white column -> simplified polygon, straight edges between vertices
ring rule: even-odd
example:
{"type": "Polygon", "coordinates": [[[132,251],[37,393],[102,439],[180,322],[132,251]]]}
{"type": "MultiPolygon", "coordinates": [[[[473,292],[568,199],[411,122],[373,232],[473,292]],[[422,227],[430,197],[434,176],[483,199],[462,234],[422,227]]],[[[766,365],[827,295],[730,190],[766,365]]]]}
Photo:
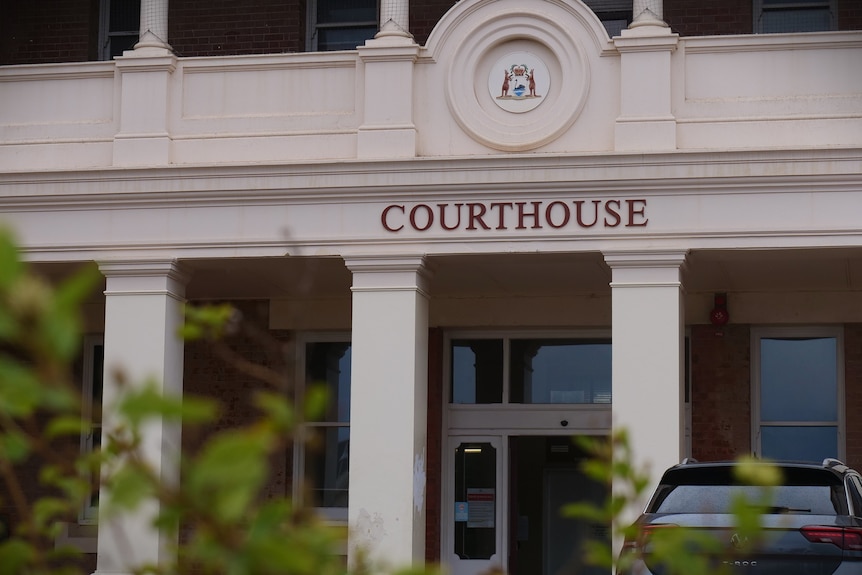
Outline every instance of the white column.
{"type": "MultiPolygon", "coordinates": [[[[103,424],[107,430],[118,423],[111,408],[123,394],[115,376],[118,370],[124,374],[128,385],[136,386],[148,381],[155,381],[165,394],[182,395],[183,343],[176,333],[182,322],[182,309],[187,276],[174,261],[147,261],[143,262],[106,262],[99,265],[106,278],[106,288],[104,350],[103,424]]],[[[169,541],[150,525],[158,510],[156,503],[149,503],[136,513],[117,516],[109,520],[100,512],[98,542],[97,575],[131,574],[133,567],[146,563],[158,563],[166,557],[169,541]]],[[[143,453],[165,483],[177,482],[179,471],[177,461],[180,452],[181,426],[162,422],[152,422],[143,431],[143,453]]],[[[105,501],[109,495],[103,488],[99,501],[105,501]]]]}
{"type": "Polygon", "coordinates": [[[633,20],[630,27],[635,27],[647,25],[660,26],[667,27],[667,25],[663,20],[663,0],[633,0],[633,20]]]}
{"type": "Polygon", "coordinates": [[[426,271],[423,257],[381,257],[346,257],[346,265],[353,274],[352,345],[349,516],[350,529],[349,562],[354,563],[359,549],[364,549],[374,561],[383,562],[376,573],[425,562],[425,504],[427,395],[428,299],[426,292],[426,271]]]}
{"type": "Polygon", "coordinates": [[[409,0],[381,0],[380,5],[380,31],[377,36],[386,35],[395,35],[410,36],[409,31],[409,0]]]}
{"type": "Polygon", "coordinates": [[[683,251],[631,252],[604,253],[605,260],[612,269],[612,280],[613,404],[612,409],[615,428],[624,428],[628,431],[637,465],[648,465],[653,479],[651,487],[655,487],[661,474],[666,468],[679,463],[684,452],[684,304],[680,270],[687,254],[683,251]]]}
{"type": "Polygon", "coordinates": [[[141,0],[140,31],[139,42],[134,46],[135,50],[152,49],[167,51],[171,50],[168,40],[168,0],[141,0]]]}

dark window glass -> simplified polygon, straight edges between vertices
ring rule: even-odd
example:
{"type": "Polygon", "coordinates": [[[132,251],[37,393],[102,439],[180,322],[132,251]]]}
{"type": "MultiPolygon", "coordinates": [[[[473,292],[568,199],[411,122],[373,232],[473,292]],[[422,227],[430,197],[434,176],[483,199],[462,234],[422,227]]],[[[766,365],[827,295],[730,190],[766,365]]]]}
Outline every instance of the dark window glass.
{"type": "Polygon", "coordinates": [[[329,402],[327,411],[322,420],[328,422],[339,422],[346,423],[350,421],[351,356],[351,344],[347,342],[317,342],[307,344],[306,351],[306,381],[308,386],[321,385],[326,387],[329,402]]]}
{"type": "Polygon", "coordinates": [[[464,340],[453,340],[451,346],[451,377],[450,402],[458,404],[479,404],[502,403],[503,375],[503,341],[499,339],[466,339],[464,340]]]}
{"type": "Polygon", "coordinates": [[[306,475],[313,507],[339,507],[346,508],[348,504],[349,474],[349,427],[315,427],[311,429],[305,460],[306,475]]]}
{"type": "Polygon", "coordinates": [[[528,340],[512,340],[510,366],[511,403],[572,404],[608,404],[612,401],[611,382],[611,341],[605,340],[532,339],[528,340]]]}
{"type": "Polygon", "coordinates": [[[765,426],[761,427],[761,457],[776,460],[790,460],[820,462],[827,458],[837,458],[838,433],[837,426],[765,426]]]}
{"type": "Polygon", "coordinates": [[[330,28],[318,28],[318,50],[323,51],[346,50],[352,50],[359,46],[364,44],[366,40],[373,38],[377,32],[377,25],[372,26],[341,28],[336,27],[330,28]]]}
{"type": "Polygon", "coordinates": [[[795,8],[797,9],[763,10],[761,27],[762,33],[794,33],[828,31],[832,29],[831,11],[827,8],[795,8]]]}
{"type": "Polygon", "coordinates": [[[835,507],[841,499],[842,489],[837,486],[780,486],[772,489],[753,486],[695,486],[681,485],[668,490],[662,501],[653,512],[660,513],[683,513],[732,514],[734,502],[742,498],[754,505],[763,505],[767,513],[778,514],[791,512],[818,515],[837,515],[840,511],[835,507]]]}
{"type": "Polygon", "coordinates": [[[376,22],[377,18],[377,0],[318,0],[317,5],[317,20],[318,24],[340,23],[351,23],[367,21],[376,22]]]}
{"type": "Polygon", "coordinates": [[[793,421],[824,422],[837,420],[837,338],[825,337],[821,338],[787,338],[781,339],[761,338],[761,418],[762,422],[775,421],[793,421]]]}
{"type": "Polygon", "coordinates": [[[496,492],[496,464],[497,450],[489,443],[461,443],[455,452],[455,535],[454,552],[462,559],[490,559],[496,552],[496,532],[498,520],[496,516],[496,503],[498,494],[496,492]]]}
{"type": "Polygon", "coordinates": [[[320,419],[308,425],[307,443],[305,447],[305,478],[313,506],[327,508],[346,508],[348,504],[349,474],[351,367],[351,344],[347,342],[315,342],[306,344],[306,386],[325,386],[327,393],[327,410],[320,419]]]}

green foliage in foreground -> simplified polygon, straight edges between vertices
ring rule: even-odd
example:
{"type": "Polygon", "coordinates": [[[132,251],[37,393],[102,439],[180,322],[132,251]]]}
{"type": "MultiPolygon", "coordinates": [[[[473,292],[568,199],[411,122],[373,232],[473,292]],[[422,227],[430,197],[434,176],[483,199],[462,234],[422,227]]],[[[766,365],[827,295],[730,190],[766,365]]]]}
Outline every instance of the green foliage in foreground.
{"type": "MultiPolygon", "coordinates": [[[[198,449],[180,454],[181,481],[174,485],[163,480],[142,454],[143,428],[155,420],[181,425],[185,431],[208,430],[223,409],[214,399],[164,396],[157,382],[129,382],[119,373],[105,375],[114,378],[122,391],[120,401],[111,407],[111,427],[103,430],[102,449],[82,456],[79,442],[83,428],[79,382],[74,380],[71,367],[79,357],[82,329],[81,306],[100,282],[100,275],[91,267],[55,286],[28,271],[9,235],[0,233],[0,483],[0,509],[9,509],[14,519],[8,533],[0,534],[0,575],[83,575],[78,550],[54,546],[63,523],[76,523],[79,512],[100,484],[107,487],[109,496],[99,504],[102,521],[111,514],[136,512],[146,503],[157,501],[160,511],[152,526],[178,542],[170,559],[159,564],[133,566],[135,573],[161,575],[340,575],[348,572],[343,554],[347,530],[323,523],[311,510],[288,497],[268,497],[264,494],[272,457],[289,449],[303,420],[321,413],[328,398],[318,390],[307,394],[303,407],[290,402],[289,383],[280,372],[247,362],[231,352],[220,339],[242,321],[229,306],[189,307],[181,336],[189,340],[205,340],[221,348],[232,365],[263,382],[252,398],[258,417],[248,425],[217,432],[203,431],[206,439],[198,449]]],[[[350,571],[354,575],[391,571],[359,561],[350,571]]],[[[422,569],[402,571],[403,575],[431,572],[422,569]]]]}

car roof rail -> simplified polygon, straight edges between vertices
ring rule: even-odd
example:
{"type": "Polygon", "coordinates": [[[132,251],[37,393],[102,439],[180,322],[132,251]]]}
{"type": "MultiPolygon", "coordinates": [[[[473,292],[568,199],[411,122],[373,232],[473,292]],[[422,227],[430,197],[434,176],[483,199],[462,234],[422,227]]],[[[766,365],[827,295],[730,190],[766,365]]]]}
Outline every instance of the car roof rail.
{"type": "Polygon", "coordinates": [[[839,470],[844,470],[848,469],[847,465],[840,460],[836,458],[825,458],[822,463],[823,466],[827,468],[839,470]]]}
{"type": "Polygon", "coordinates": [[[680,464],[683,465],[696,463],[700,463],[696,459],[687,457],[682,459],[680,464]]]}

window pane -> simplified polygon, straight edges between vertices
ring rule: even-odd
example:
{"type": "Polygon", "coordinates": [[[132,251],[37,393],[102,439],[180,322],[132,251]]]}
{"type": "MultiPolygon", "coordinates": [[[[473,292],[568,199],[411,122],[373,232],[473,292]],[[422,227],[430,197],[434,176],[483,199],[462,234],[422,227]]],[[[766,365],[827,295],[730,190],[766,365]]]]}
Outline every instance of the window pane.
{"type": "Polygon", "coordinates": [[[826,8],[799,8],[795,9],[785,9],[765,10],[762,14],[761,28],[763,33],[792,33],[805,32],[828,31],[832,29],[830,9],[826,8]]]}
{"type": "Polygon", "coordinates": [[[452,385],[450,396],[453,404],[475,404],[502,403],[503,369],[503,341],[499,339],[476,339],[474,340],[453,340],[451,349],[452,367],[451,379],[452,385]]]}
{"type": "Polygon", "coordinates": [[[373,38],[377,32],[377,27],[376,26],[368,26],[344,28],[318,28],[318,50],[323,51],[346,50],[352,50],[359,46],[364,44],[366,40],[373,38]]]}
{"type": "Polygon", "coordinates": [[[761,415],[761,421],[799,421],[828,422],[837,421],[837,338],[819,338],[779,339],[761,338],[761,415]]]}
{"type": "Polygon", "coordinates": [[[97,424],[101,423],[102,419],[103,374],[104,370],[104,348],[103,344],[95,344],[92,349],[92,363],[91,408],[91,419],[92,423],[97,424]]]}
{"type": "Polygon", "coordinates": [[[317,5],[317,24],[334,23],[373,22],[377,22],[377,0],[318,0],[317,5]]]}
{"type": "Polygon", "coordinates": [[[346,423],[350,421],[351,358],[351,344],[347,342],[316,342],[306,344],[306,380],[308,385],[322,385],[326,387],[329,401],[327,413],[319,420],[330,422],[339,422],[346,423]]]}
{"type": "Polygon", "coordinates": [[[316,507],[347,507],[348,503],[349,471],[349,427],[329,427],[327,428],[310,428],[310,441],[306,451],[306,470],[309,490],[311,497],[312,505],[316,507]]]}
{"type": "Polygon", "coordinates": [[[511,344],[511,402],[516,403],[580,404],[587,403],[611,403],[611,342],[604,340],[571,340],[549,339],[545,340],[513,340],[511,344]]]}
{"type": "Polygon", "coordinates": [[[110,0],[109,11],[109,32],[133,32],[136,34],[139,32],[141,8],[140,0],[110,0]]]}
{"type": "Polygon", "coordinates": [[[761,457],[778,460],[796,460],[820,462],[827,457],[837,458],[838,437],[837,426],[761,426],[761,457]]]}
{"type": "Polygon", "coordinates": [[[454,552],[462,559],[490,559],[496,552],[496,455],[496,449],[489,443],[463,443],[456,449],[455,460],[455,538],[454,552]]]}

